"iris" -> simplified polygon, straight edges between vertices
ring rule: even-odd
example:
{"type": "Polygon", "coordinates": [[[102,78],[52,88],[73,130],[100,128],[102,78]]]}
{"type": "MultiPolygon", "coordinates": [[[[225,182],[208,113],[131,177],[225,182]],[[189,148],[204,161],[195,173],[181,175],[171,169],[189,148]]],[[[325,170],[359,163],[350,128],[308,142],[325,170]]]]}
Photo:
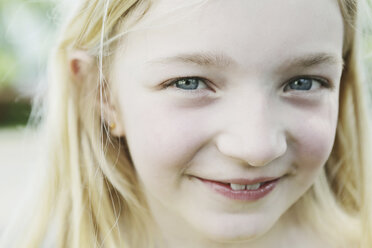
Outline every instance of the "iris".
{"type": "Polygon", "coordinates": [[[199,85],[199,81],[201,81],[197,78],[185,78],[183,79],[177,80],[174,85],[178,88],[180,88],[186,90],[193,90],[197,89],[199,85]]]}
{"type": "Polygon", "coordinates": [[[297,90],[310,90],[312,86],[312,83],[313,79],[312,79],[302,78],[304,79],[299,79],[289,84],[290,89],[297,90]]]}

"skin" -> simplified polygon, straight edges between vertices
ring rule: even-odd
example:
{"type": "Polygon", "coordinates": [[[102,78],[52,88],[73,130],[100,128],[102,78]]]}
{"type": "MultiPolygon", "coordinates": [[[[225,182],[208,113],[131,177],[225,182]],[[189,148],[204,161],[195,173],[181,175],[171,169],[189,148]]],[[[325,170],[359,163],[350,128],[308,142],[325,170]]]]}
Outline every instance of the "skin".
{"type": "Polygon", "coordinates": [[[314,182],[332,150],[337,123],[339,87],[342,68],[343,23],[336,0],[272,0],[258,1],[236,0],[219,0],[209,1],[199,6],[186,6],[165,15],[167,11],[185,3],[185,1],[159,0],[136,26],[137,30],[129,33],[121,43],[113,61],[111,82],[114,88],[118,103],[115,107],[115,119],[120,120],[117,124],[115,134],[126,136],[130,152],[153,216],[164,243],[159,247],[307,247],[328,247],[314,234],[299,224],[291,209],[314,182]],[[234,178],[254,179],[258,177],[281,177],[274,190],[264,197],[255,201],[232,200],[217,193],[197,178],[203,178],[217,181],[234,178]],[[206,53],[230,60],[219,64],[198,60],[194,57],[175,60],[169,57],[206,53]],[[188,90],[173,81],[179,77],[200,77],[196,89],[188,90]],[[310,89],[288,88],[296,83],[295,77],[305,78],[311,76],[310,89]],[[304,66],[294,64],[298,59],[319,53],[327,55],[304,66]],[[322,85],[318,79],[326,81],[328,86],[322,85]]]}

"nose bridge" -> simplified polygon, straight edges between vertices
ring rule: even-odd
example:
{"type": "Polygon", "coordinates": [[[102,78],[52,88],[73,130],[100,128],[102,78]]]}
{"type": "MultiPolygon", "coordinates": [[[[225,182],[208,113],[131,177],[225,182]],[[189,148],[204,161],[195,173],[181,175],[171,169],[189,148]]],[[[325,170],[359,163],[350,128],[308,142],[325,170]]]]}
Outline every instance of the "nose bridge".
{"type": "Polygon", "coordinates": [[[279,119],[275,112],[275,106],[270,102],[270,98],[261,93],[258,93],[250,97],[236,97],[234,101],[231,101],[231,105],[225,105],[229,108],[225,111],[229,114],[224,119],[223,129],[217,139],[217,146],[220,152],[227,156],[232,157],[236,159],[243,160],[251,166],[262,166],[267,164],[284,154],[287,148],[285,133],[279,119]]]}

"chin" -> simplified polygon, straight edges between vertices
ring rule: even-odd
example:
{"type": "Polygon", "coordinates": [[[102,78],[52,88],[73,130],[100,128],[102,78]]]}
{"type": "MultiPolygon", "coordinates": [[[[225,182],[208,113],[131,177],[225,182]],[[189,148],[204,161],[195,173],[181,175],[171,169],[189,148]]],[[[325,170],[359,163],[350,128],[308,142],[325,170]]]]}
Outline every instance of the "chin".
{"type": "Polygon", "coordinates": [[[235,230],[231,232],[215,233],[206,233],[207,238],[212,241],[219,243],[242,243],[254,241],[258,239],[264,235],[267,232],[258,230],[252,231],[239,231],[235,230]]]}
{"type": "Polygon", "coordinates": [[[218,223],[214,222],[209,222],[207,226],[203,226],[203,230],[199,230],[210,240],[220,243],[239,243],[253,241],[258,239],[268,233],[274,225],[276,221],[270,221],[267,219],[260,220],[235,216],[236,221],[221,221],[218,223]]]}

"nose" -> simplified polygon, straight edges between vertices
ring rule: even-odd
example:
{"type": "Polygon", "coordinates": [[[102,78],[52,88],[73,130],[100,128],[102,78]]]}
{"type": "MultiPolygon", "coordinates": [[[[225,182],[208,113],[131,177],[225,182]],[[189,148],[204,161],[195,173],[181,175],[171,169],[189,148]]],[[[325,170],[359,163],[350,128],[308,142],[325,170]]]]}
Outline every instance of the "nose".
{"type": "Polygon", "coordinates": [[[251,166],[257,167],[266,165],[285,154],[287,147],[287,143],[284,128],[273,109],[268,107],[263,100],[253,103],[251,98],[249,105],[248,103],[240,107],[236,105],[229,109],[224,109],[229,113],[222,122],[224,126],[222,130],[216,138],[216,145],[219,152],[228,157],[242,161],[251,166]]]}

